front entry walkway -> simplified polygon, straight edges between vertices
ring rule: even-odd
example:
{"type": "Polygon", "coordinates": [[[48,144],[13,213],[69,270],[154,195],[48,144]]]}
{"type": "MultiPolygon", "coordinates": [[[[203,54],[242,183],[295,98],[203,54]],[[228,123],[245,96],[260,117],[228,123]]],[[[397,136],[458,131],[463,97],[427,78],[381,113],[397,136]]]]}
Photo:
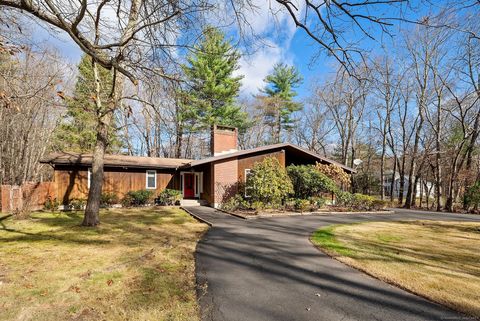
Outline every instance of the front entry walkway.
{"type": "Polygon", "coordinates": [[[214,224],[197,246],[196,261],[197,292],[201,309],[202,320],[234,321],[245,320],[265,321],[302,320],[330,321],[337,320],[413,320],[446,320],[460,319],[464,316],[366,275],[327,256],[312,246],[309,240],[311,233],[320,227],[333,224],[370,220],[432,219],[441,220],[471,220],[480,221],[480,217],[442,214],[433,215],[415,212],[381,215],[332,215],[273,218],[248,221],[236,218],[207,207],[192,207],[187,209],[214,224]]]}

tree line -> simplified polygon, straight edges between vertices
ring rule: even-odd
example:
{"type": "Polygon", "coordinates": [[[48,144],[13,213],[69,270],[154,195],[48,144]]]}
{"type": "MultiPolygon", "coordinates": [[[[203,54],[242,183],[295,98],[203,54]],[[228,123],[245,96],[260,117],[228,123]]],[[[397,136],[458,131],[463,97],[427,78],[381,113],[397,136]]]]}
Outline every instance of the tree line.
{"type": "Polygon", "coordinates": [[[90,6],[85,0],[74,3],[6,0],[0,2],[2,65],[2,131],[1,180],[17,184],[39,178],[38,160],[46,151],[67,149],[93,152],[92,181],[83,225],[96,226],[103,178],[103,156],[108,152],[157,156],[198,158],[208,154],[208,127],[215,122],[240,127],[240,144],[244,148],[289,140],[316,152],[336,158],[344,164],[355,167],[354,159],[363,159],[352,188],[386,196],[385,175],[398,172],[401,178],[398,202],[408,207],[416,204],[417,186],[429,181],[434,183],[435,201],[428,206],[451,209],[478,177],[479,84],[478,77],[478,2],[448,1],[435,12],[422,17],[410,17],[405,11],[413,10],[409,1],[364,2],[354,6],[333,1],[300,2],[301,6],[278,0],[271,7],[271,15],[282,12],[319,47],[313,61],[326,53],[336,62],[335,73],[311,88],[312,95],[304,101],[295,99],[296,89],[303,81],[295,66],[277,64],[255,97],[238,99],[241,77],[238,72],[240,53],[236,43],[211,23],[214,15],[223,26],[236,25],[244,44],[256,38],[247,15],[257,9],[254,1],[234,1],[224,6],[208,1],[102,1],[90,6]],[[32,52],[29,56],[48,62],[44,69],[36,63],[21,71],[28,62],[28,49],[13,36],[22,25],[22,20],[34,16],[53,32],[60,30],[69,36],[85,54],[78,66],[74,85],[68,83],[72,75],[49,50],[32,52]],[[384,35],[393,37],[381,55],[371,55],[359,45],[362,41],[344,35],[355,30],[365,38],[376,40],[384,35]],[[59,117],[56,105],[65,108],[59,117]],[[33,76],[38,66],[39,76],[33,76]],[[405,25],[393,24],[401,20],[405,25]]]}

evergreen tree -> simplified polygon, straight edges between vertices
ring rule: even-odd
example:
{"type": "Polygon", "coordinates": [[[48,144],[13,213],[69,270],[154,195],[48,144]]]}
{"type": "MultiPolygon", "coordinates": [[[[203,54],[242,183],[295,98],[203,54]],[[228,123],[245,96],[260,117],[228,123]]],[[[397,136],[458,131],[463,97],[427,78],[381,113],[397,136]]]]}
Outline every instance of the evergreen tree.
{"type": "MultiPolygon", "coordinates": [[[[60,150],[79,152],[92,152],[96,142],[97,128],[97,112],[95,102],[95,84],[91,59],[88,55],[83,55],[78,66],[78,74],[73,95],[73,97],[66,97],[67,101],[67,111],[56,130],[55,137],[56,142],[55,147],[60,150]]],[[[112,77],[110,71],[99,66],[99,72],[101,91],[101,100],[106,101],[108,97],[110,88],[112,87],[112,77]]],[[[108,148],[110,152],[118,150],[120,145],[119,139],[117,135],[113,135],[108,148]]]]}
{"type": "Polygon", "coordinates": [[[274,66],[274,71],[263,80],[266,84],[262,92],[267,95],[259,97],[263,104],[265,111],[265,123],[272,127],[273,135],[273,142],[279,143],[281,139],[281,134],[283,130],[290,131],[296,121],[292,117],[293,113],[302,109],[302,105],[292,100],[297,94],[294,88],[298,87],[304,80],[296,68],[282,63],[279,63],[274,66]]]}
{"type": "Polygon", "coordinates": [[[191,130],[202,130],[209,129],[212,124],[231,126],[241,129],[245,127],[247,116],[235,102],[240,90],[242,76],[233,76],[234,72],[239,69],[240,54],[231,44],[220,30],[209,26],[204,31],[204,36],[202,40],[194,49],[193,53],[187,56],[187,64],[182,67],[187,80],[187,89],[183,90],[182,94],[184,98],[181,113],[181,120],[189,124],[191,130]]]}

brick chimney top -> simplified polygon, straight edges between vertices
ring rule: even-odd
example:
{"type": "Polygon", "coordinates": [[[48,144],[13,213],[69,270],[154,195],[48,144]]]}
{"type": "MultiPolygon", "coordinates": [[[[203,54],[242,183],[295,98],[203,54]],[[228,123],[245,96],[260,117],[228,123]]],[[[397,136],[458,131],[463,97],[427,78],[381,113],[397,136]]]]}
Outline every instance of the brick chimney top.
{"type": "Polygon", "coordinates": [[[213,125],[211,129],[211,155],[216,156],[220,155],[234,152],[238,150],[238,132],[237,128],[233,127],[217,125],[213,125]]]}

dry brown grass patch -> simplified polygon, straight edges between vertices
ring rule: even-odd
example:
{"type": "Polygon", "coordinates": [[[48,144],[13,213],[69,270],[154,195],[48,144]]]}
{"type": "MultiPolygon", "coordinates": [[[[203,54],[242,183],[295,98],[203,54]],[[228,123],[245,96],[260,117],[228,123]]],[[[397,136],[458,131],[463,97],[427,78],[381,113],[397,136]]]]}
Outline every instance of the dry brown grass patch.
{"type": "Polygon", "coordinates": [[[206,229],[206,225],[198,223],[178,208],[160,209],[143,209],[105,210],[101,212],[101,225],[93,229],[80,227],[82,213],[35,213],[29,220],[3,220],[0,228],[0,320],[198,320],[198,308],[196,303],[193,254],[197,242],[206,229]]]}
{"type": "Polygon", "coordinates": [[[373,222],[367,223],[331,226],[317,231],[312,237],[313,242],[338,259],[390,283],[396,284],[408,290],[467,314],[480,318],[480,223],[428,221],[406,221],[404,222],[373,222]]]}

